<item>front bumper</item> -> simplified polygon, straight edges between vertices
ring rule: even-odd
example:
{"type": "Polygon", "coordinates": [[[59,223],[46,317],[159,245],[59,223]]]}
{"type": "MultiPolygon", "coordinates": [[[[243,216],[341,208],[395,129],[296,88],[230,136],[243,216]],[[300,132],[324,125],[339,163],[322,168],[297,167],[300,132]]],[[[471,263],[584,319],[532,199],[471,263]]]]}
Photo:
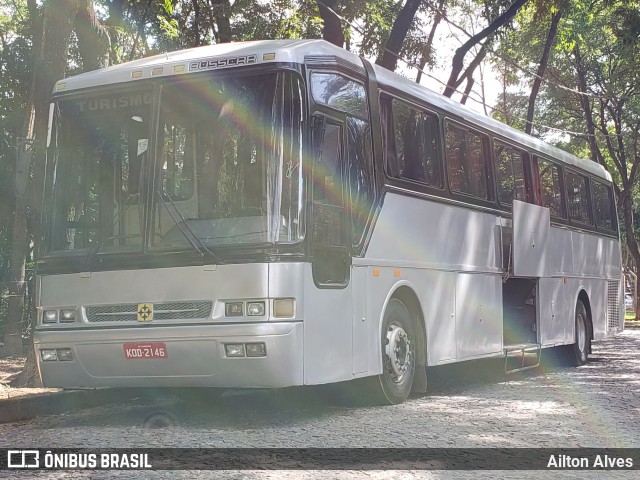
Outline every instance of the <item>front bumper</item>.
{"type": "Polygon", "coordinates": [[[63,388],[120,387],[240,387],[273,388],[299,385],[303,384],[303,322],[280,322],[272,323],[209,325],[153,326],[133,328],[39,330],[33,335],[39,370],[44,386],[63,388]],[[159,359],[125,359],[123,344],[133,342],[161,342],[166,344],[167,358],[159,359]],[[248,343],[265,342],[267,355],[263,357],[228,358],[225,354],[224,343],[248,343]],[[69,348],[73,351],[73,361],[41,361],[40,349],[69,348]]]}

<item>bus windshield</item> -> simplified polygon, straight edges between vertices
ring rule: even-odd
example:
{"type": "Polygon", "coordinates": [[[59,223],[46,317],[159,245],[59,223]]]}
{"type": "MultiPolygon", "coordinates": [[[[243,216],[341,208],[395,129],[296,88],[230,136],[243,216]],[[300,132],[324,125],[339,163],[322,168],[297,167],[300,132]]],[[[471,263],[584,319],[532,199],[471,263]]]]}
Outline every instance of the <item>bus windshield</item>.
{"type": "Polygon", "coordinates": [[[203,76],[162,84],[148,84],[148,89],[133,93],[130,87],[123,90],[61,101],[56,104],[52,138],[48,153],[47,197],[52,199],[47,230],[49,254],[142,251],[146,242],[149,251],[205,249],[246,244],[294,243],[303,236],[302,205],[302,84],[293,73],[275,72],[261,75],[225,77],[203,76]],[[158,111],[157,120],[151,119],[151,111],[158,111]]]}

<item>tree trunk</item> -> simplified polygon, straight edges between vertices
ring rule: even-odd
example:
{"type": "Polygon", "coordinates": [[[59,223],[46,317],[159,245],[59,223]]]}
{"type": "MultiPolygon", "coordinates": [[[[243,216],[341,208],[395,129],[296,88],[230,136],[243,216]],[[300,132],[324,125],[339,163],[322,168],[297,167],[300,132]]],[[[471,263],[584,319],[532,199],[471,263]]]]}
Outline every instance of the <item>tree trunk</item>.
{"type": "Polygon", "coordinates": [[[25,278],[25,259],[27,255],[27,239],[26,200],[23,195],[18,195],[16,198],[12,234],[12,249],[10,258],[8,315],[5,328],[3,356],[21,356],[23,352],[22,347],[22,335],[24,312],[25,278]]]}
{"type": "Polygon", "coordinates": [[[48,0],[43,6],[42,42],[38,56],[38,60],[34,73],[34,117],[33,134],[35,141],[33,175],[31,191],[32,195],[32,216],[35,238],[38,243],[40,230],[41,208],[43,204],[43,193],[46,143],[48,123],[48,104],[55,82],[64,77],[68,53],[69,39],[73,28],[74,18],[77,11],[77,2],[68,0],[48,0]]]}
{"type": "Polygon", "coordinates": [[[549,30],[547,36],[541,59],[538,67],[529,98],[525,129],[525,133],[531,134],[533,125],[533,120],[535,108],[535,103],[549,59],[550,52],[556,36],[558,25],[563,13],[561,9],[558,9],[552,16],[549,30]]]}
{"type": "Polygon", "coordinates": [[[323,39],[331,43],[340,47],[343,47],[345,43],[345,35],[341,20],[336,14],[337,0],[323,0],[317,2],[320,15],[323,20],[323,39]]]}
{"type": "Polygon", "coordinates": [[[622,208],[623,218],[625,226],[625,239],[629,253],[632,255],[637,269],[640,264],[640,247],[634,233],[634,215],[630,185],[623,188],[618,198],[619,204],[622,208]]]}
{"type": "Polygon", "coordinates": [[[217,35],[216,39],[217,43],[227,43],[232,41],[232,32],[230,24],[231,6],[228,0],[210,0],[211,12],[213,20],[217,27],[217,35]]]}
{"type": "Polygon", "coordinates": [[[110,40],[108,31],[96,18],[93,0],[78,0],[78,9],[75,17],[74,28],[78,42],[78,49],[83,62],[83,71],[89,71],[108,66],[109,62],[110,40]]]}
{"type": "Polygon", "coordinates": [[[467,81],[460,103],[464,105],[469,97],[475,81],[474,82],[473,76],[467,76],[467,81]]]}
{"type": "Polygon", "coordinates": [[[397,61],[405,39],[416,13],[423,0],[407,0],[395,19],[383,52],[376,62],[379,65],[393,72],[397,65],[397,61]]]}
{"type": "Polygon", "coordinates": [[[110,64],[118,63],[120,59],[120,55],[116,46],[120,44],[120,38],[119,31],[122,27],[124,19],[124,9],[126,0],[111,0],[108,6],[109,16],[105,22],[105,26],[107,29],[109,37],[111,40],[111,48],[109,53],[110,57],[110,64]]]}
{"type": "MultiPolygon", "coordinates": [[[[24,316],[25,272],[25,264],[28,251],[28,234],[26,212],[29,195],[16,195],[12,235],[12,245],[9,269],[9,301],[2,356],[13,356],[22,355],[22,324],[24,316]]],[[[32,46],[30,63],[32,72],[37,68],[42,36],[42,19],[35,0],[28,0],[27,5],[29,14],[30,34],[32,41],[32,46]]],[[[35,99],[35,83],[32,77],[23,127],[23,137],[32,139],[35,113],[34,103],[35,99]]]]}
{"type": "MultiPolygon", "coordinates": [[[[467,79],[467,86],[468,88],[471,79],[475,70],[480,64],[486,56],[487,50],[484,44],[474,58],[457,81],[454,87],[457,90],[464,80],[467,79]]],[[[470,92],[470,90],[463,92],[463,98],[467,99],[470,92]]],[[[471,86],[474,84],[471,82],[471,86]]]]}
{"type": "Polygon", "coordinates": [[[194,11],[193,31],[194,37],[194,46],[197,47],[201,45],[200,28],[199,21],[200,23],[200,9],[199,0],[192,0],[192,4],[194,11]]]}
{"type": "Polygon", "coordinates": [[[445,0],[439,0],[436,12],[433,20],[433,24],[428,36],[427,41],[422,49],[418,72],[416,76],[416,83],[420,83],[422,77],[423,71],[426,65],[431,57],[432,53],[432,48],[433,42],[437,28],[439,24],[442,19],[442,14],[441,12],[444,5],[445,0]]]}
{"type": "Polygon", "coordinates": [[[31,345],[28,351],[26,360],[23,369],[11,382],[11,387],[42,387],[42,383],[38,373],[37,364],[35,356],[35,348],[31,345]]]}
{"type": "Polygon", "coordinates": [[[444,96],[451,97],[456,89],[460,74],[464,66],[464,58],[468,51],[475,45],[490,35],[494,33],[501,27],[507,23],[528,0],[516,0],[509,8],[490,23],[485,29],[473,36],[457,49],[452,60],[452,68],[450,76],[443,94],[444,96]]]}
{"type": "Polygon", "coordinates": [[[580,95],[580,103],[584,112],[587,130],[587,137],[592,159],[606,167],[603,155],[598,146],[595,134],[595,123],[593,119],[593,115],[592,110],[587,92],[587,87],[586,70],[583,64],[581,54],[577,43],[573,50],[574,58],[576,62],[576,71],[578,82],[578,90],[583,93],[580,95]]]}
{"type": "MultiPolygon", "coordinates": [[[[42,36],[34,35],[34,39],[42,39],[39,43],[35,41],[33,57],[37,58],[32,79],[32,98],[27,103],[33,107],[25,126],[25,136],[34,140],[33,148],[34,158],[32,182],[30,186],[32,219],[34,237],[38,243],[40,235],[41,208],[43,201],[46,138],[48,127],[48,102],[55,82],[64,77],[68,53],[69,41],[74,22],[78,22],[77,35],[79,43],[88,42],[88,45],[79,45],[84,65],[99,66],[108,56],[109,44],[100,41],[106,31],[96,20],[92,0],[49,0],[43,5],[42,22],[42,36]]],[[[12,253],[12,274],[10,289],[10,301],[5,342],[9,348],[4,350],[6,355],[18,349],[16,337],[21,342],[22,319],[24,304],[24,268],[28,247],[25,211],[25,200],[18,195],[16,201],[16,214],[14,222],[12,253]]],[[[25,372],[35,372],[35,357],[31,354],[25,368],[25,372]]]]}

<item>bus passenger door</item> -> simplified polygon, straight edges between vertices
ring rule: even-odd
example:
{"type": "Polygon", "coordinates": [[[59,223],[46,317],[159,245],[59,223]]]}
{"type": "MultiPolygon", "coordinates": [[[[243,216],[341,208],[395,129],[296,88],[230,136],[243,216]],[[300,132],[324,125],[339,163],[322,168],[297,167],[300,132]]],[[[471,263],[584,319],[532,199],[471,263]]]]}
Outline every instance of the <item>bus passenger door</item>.
{"type": "Polygon", "coordinates": [[[307,232],[311,242],[309,251],[312,257],[310,275],[313,280],[305,283],[304,306],[305,310],[304,335],[304,375],[306,384],[327,383],[348,380],[353,377],[352,360],[352,305],[350,273],[350,259],[348,249],[348,219],[345,207],[346,184],[345,179],[344,122],[332,116],[317,115],[313,119],[313,136],[314,152],[310,180],[312,192],[312,205],[307,232]]]}

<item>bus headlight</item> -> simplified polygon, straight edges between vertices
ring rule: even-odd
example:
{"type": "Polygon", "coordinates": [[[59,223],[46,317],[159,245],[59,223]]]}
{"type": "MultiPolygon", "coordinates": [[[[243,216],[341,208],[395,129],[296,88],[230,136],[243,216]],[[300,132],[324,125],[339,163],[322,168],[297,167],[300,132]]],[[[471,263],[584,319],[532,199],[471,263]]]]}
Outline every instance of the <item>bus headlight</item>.
{"type": "Polygon", "coordinates": [[[245,357],[245,353],[244,344],[225,344],[225,353],[227,357],[245,357]]]}
{"type": "Polygon", "coordinates": [[[58,310],[44,310],[43,313],[42,321],[47,324],[52,323],[56,323],[58,322],[59,314],[58,310]]]}
{"type": "Polygon", "coordinates": [[[56,351],[57,355],[57,359],[60,361],[73,361],[73,355],[71,349],[67,348],[63,348],[61,349],[57,349],[56,351]]]}
{"type": "Polygon", "coordinates": [[[265,303],[263,302],[248,302],[247,305],[247,314],[250,316],[263,316],[265,313],[265,303]]]}
{"type": "Polygon", "coordinates": [[[58,361],[57,352],[55,349],[42,349],[44,350],[40,350],[40,352],[41,358],[43,362],[52,361],[58,361]]]}
{"type": "Polygon", "coordinates": [[[60,322],[63,323],[71,323],[75,322],[76,313],[76,309],[64,309],[60,311],[60,322]]]}
{"type": "Polygon", "coordinates": [[[227,317],[236,316],[242,316],[243,314],[243,302],[229,302],[225,304],[225,314],[227,317]]]}
{"type": "Polygon", "coordinates": [[[266,357],[266,347],[265,343],[247,343],[245,345],[246,353],[247,357],[266,357]]]}

